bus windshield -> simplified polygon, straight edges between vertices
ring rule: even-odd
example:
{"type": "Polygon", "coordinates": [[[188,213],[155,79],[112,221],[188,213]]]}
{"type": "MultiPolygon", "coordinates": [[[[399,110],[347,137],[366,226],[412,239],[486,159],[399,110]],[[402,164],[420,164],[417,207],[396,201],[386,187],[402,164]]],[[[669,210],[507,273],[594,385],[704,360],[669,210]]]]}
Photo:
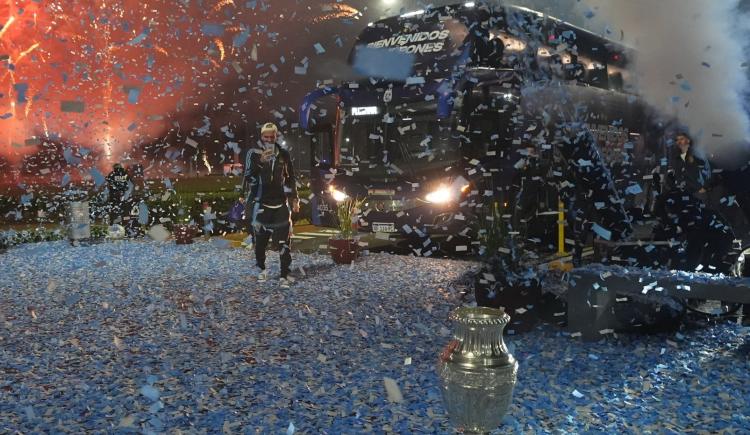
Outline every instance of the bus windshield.
{"type": "Polygon", "coordinates": [[[341,166],[357,167],[361,170],[384,170],[390,174],[413,174],[447,166],[459,159],[460,154],[457,144],[451,140],[451,121],[437,119],[434,111],[419,111],[413,109],[400,112],[365,117],[349,116],[344,117],[341,138],[341,166]]]}

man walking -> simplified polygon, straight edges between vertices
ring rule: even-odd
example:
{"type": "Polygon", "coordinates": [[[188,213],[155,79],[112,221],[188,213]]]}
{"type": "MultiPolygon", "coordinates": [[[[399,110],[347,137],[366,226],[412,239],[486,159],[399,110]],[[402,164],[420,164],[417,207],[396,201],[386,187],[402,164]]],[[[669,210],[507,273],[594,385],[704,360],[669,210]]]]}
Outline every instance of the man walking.
{"type": "Polygon", "coordinates": [[[290,251],[291,243],[290,235],[292,226],[291,211],[299,213],[299,201],[296,186],[296,179],[290,154],[277,143],[278,129],[273,123],[267,123],[262,126],[261,137],[257,147],[250,150],[250,169],[249,176],[252,223],[254,233],[256,262],[259,270],[257,275],[258,281],[263,282],[268,279],[265,261],[267,246],[270,238],[278,245],[280,256],[280,286],[286,288],[290,286],[288,276],[292,259],[290,251]]]}

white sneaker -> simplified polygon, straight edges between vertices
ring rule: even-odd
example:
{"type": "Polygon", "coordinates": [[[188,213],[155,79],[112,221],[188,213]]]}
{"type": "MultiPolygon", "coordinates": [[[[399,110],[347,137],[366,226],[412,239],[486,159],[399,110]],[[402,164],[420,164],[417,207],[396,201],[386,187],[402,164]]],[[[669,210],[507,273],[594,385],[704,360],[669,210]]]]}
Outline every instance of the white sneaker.
{"type": "Polygon", "coordinates": [[[291,284],[292,284],[291,280],[282,277],[282,278],[279,279],[279,287],[284,288],[290,288],[291,284]]]}
{"type": "Polygon", "coordinates": [[[257,281],[260,282],[265,282],[269,279],[268,278],[269,275],[267,270],[263,269],[264,270],[260,270],[257,275],[257,281]]]}

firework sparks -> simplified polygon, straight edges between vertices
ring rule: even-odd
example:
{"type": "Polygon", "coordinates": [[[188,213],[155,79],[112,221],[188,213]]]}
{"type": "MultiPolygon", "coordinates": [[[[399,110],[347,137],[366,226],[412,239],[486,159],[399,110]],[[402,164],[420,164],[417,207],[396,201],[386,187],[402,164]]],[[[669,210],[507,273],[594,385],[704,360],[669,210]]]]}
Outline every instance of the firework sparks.
{"type": "Polygon", "coordinates": [[[165,56],[169,56],[169,53],[165,49],[158,45],[154,45],[153,48],[156,51],[164,55],[165,56]]]}
{"type": "MultiPolygon", "coordinates": [[[[222,91],[237,73],[245,81],[254,80],[261,48],[266,38],[275,43],[276,32],[259,32],[258,23],[269,21],[271,26],[279,26],[273,18],[304,2],[274,2],[278,10],[257,9],[237,0],[189,1],[159,0],[0,0],[0,154],[0,158],[21,165],[24,157],[39,150],[32,145],[19,146],[36,137],[48,142],[74,143],[89,149],[98,165],[105,158],[118,159],[135,147],[143,147],[170,133],[182,114],[194,118],[200,111],[225,110],[222,91]],[[221,98],[222,104],[212,104],[221,98]]],[[[362,17],[358,10],[344,3],[327,0],[322,10],[318,6],[316,22],[362,17]]],[[[303,15],[290,14],[306,21],[308,8],[303,15]]],[[[285,74],[273,66],[275,73],[285,74]]]]}
{"type": "Polygon", "coordinates": [[[217,37],[214,41],[219,51],[220,56],[220,60],[223,61],[225,58],[225,50],[223,42],[218,38],[217,37]]]}
{"type": "Polygon", "coordinates": [[[18,57],[17,57],[15,61],[16,65],[20,60],[39,47],[40,43],[35,43],[30,47],[26,50],[20,53],[18,57]]]}
{"type": "Polygon", "coordinates": [[[313,17],[310,21],[317,23],[340,19],[358,19],[363,15],[360,11],[349,5],[341,3],[328,3],[323,5],[322,6],[322,12],[320,15],[313,17]]]}
{"type": "Polygon", "coordinates": [[[10,27],[13,22],[15,21],[15,17],[14,16],[10,16],[0,31],[0,39],[2,39],[4,35],[10,27]]]}
{"type": "Polygon", "coordinates": [[[214,5],[213,11],[216,12],[223,8],[224,7],[231,5],[236,7],[236,6],[233,0],[221,0],[215,7],[214,5]]]}
{"type": "Polygon", "coordinates": [[[28,118],[32,106],[33,100],[34,99],[28,99],[26,103],[26,105],[24,115],[25,118],[28,118]]]}

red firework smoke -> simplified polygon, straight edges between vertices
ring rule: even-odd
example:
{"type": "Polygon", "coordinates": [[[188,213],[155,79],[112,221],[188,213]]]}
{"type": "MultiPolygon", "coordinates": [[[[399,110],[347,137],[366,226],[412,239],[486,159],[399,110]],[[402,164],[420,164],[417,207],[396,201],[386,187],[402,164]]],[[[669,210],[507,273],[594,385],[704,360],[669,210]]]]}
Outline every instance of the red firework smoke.
{"type": "Polygon", "coordinates": [[[207,101],[212,96],[210,90],[223,79],[225,67],[240,69],[239,54],[245,50],[249,32],[241,20],[233,21],[236,6],[232,0],[220,0],[210,8],[198,10],[199,6],[171,0],[142,1],[138,0],[60,0],[45,2],[26,0],[0,0],[0,100],[0,154],[14,162],[35,150],[35,145],[47,138],[87,147],[114,159],[138,143],[152,140],[168,128],[171,115],[207,101]]]}

